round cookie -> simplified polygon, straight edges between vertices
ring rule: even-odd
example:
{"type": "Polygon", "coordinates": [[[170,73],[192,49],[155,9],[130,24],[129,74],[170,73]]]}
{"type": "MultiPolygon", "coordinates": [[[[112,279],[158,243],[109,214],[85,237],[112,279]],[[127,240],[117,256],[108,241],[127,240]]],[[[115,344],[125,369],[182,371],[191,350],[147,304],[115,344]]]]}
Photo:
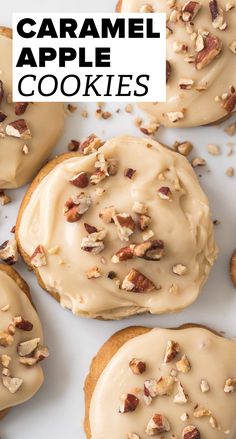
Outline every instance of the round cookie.
{"type": "Polygon", "coordinates": [[[0,136],[1,140],[0,157],[0,188],[16,188],[23,185],[32,179],[40,167],[47,158],[56,144],[61,134],[64,123],[64,108],[62,103],[12,103],[12,41],[12,31],[7,28],[0,27],[0,51],[1,55],[0,68],[0,136]]]}
{"type": "Polygon", "coordinates": [[[158,122],[162,125],[170,127],[190,127],[218,123],[228,117],[236,108],[235,78],[236,64],[236,38],[235,34],[236,20],[236,9],[234,4],[225,0],[178,1],[155,0],[119,0],[117,7],[117,12],[165,12],[167,16],[167,101],[163,103],[140,103],[139,106],[158,122]]]}
{"type": "Polygon", "coordinates": [[[115,439],[142,439],[154,436],[176,439],[222,439],[222,437],[234,438],[236,431],[235,411],[236,401],[236,380],[235,376],[236,344],[218,335],[213,331],[197,325],[186,325],[177,329],[151,329],[143,327],[130,327],[118,332],[106,342],[92,362],[90,371],[85,383],[85,419],[84,426],[87,439],[105,439],[111,436],[115,439]]]}
{"type": "Polygon", "coordinates": [[[11,407],[18,405],[28,400],[38,391],[42,384],[44,379],[42,369],[39,362],[48,356],[48,352],[47,348],[42,346],[43,340],[43,334],[40,321],[32,302],[28,285],[26,283],[15,270],[8,266],[0,264],[0,283],[1,287],[0,302],[0,382],[0,419],[3,418],[11,407]]]}
{"type": "Polygon", "coordinates": [[[84,153],[96,150],[87,156],[75,153],[60,156],[51,162],[40,172],[26,194],[19,212],[16,228],[17,243],[23,258],[34,270],[41,286],[57,299],[63,306],[72,310],[74,314],[94,318],[115,319],[146,312],[156,314],[181,310],[196,300],[214,262],[217,253],[208,201],[200,186],[193,170],[186,158],[166,148],[153,140],[124,136],[107,141],[104,145],[96,136],[91,136],[80,146],[84,153]]]}

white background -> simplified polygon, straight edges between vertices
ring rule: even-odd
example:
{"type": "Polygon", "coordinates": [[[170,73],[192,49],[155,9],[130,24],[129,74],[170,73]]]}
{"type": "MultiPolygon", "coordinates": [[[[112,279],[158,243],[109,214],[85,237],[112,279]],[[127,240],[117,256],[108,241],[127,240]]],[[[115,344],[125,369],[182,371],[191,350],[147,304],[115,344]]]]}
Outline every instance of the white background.
{"type": "MultiPolygon", "coordinates": [[[[195,155],[200,155],[207,159],[207,167],[196,172],[202,175],[200,180],[209,197],[213,213],[213,218],[221,221],[221,225],[216,227],[216,235],[220,250],[220,256],[200,297],[190,308],[176,315],[156,316],[140,316],[118,322],[106,322],[81,319],[64,310],[38,286],[32,273],[28,273],[23,264],[17,264],[16,268],[24,275],[31,287],[33,298],[43,323],[46,341],[50,349],[51,357],[43,363],[46,378],[44,385],[36,396],[29,402],[12,410],[0,424],[0,439],[38,439],[55,437],[57,439],[84,439],[82,421],[84,413],[83,396],[83,384],[91,359],[104,341],[115,331],[130,325],[162,326],[173,327],[188,322],[202,323],[224,332],[229,336],[236,336],[236,291],[232,286],[229,276],[229,260],[232,252],[236,246],[236,226],[235,177],[229,178],[224,174],[228,166],[236,166],[236,145],[234,154],[230,157],[226,156],[228,142],[235,142],[235,138],[230,138],[225,134],[222,126],[181,130],[175,129],[170,130],[162,129],[157,133],[157,138],[171,145],[176,140],[192,140],[195,147],[195,155]],[[221,155],[217,157],[210,156],[206,149],[207,143],[217,143],[221,148],[221,155]]],[[[86,106],[89,112],[89,119],[83,119],[79,112],[85,108],[85,104],[80,104],[77,112],[67,118],[65,131],[56,152],[65,151],[68,141],[73,138],[80,139],[94,131],[105,139],[122,133],[141,135],[133,123],[134,115],[129,115],[123,111],[119,114],[115,113],[111,119],[106,121],[96,120],[93,116],[96,106],[92,104],[86,106]]],[[[11,12],[50,11],[78,12],[83,11],[114,11],[115,0],[20,0],[11,0],[4,3],[4,7],[1,11],[1,25],[11,25],[11,12]]],[[[25,189],[11,192],[13,203],[0,209],[0,242],[9,238],[9,232],[15,221],[17,209],[25,189]]],[[[106,109],[110,111],[124,106],[107,104],[106,109]]],[[[234,115],[231,120],[236,120],[234,115]]]]}

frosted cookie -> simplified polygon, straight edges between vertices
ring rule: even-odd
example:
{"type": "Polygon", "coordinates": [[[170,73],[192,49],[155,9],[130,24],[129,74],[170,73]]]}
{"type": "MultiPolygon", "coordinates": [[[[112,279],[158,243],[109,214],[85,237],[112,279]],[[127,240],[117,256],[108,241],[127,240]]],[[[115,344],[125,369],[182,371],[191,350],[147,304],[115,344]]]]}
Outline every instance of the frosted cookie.
{"type": "Polygon", "coordinates": [[[85,385],[85,403],[86,407],[85,430],[87,439],[144,439],[152,436],[169,439],[210,439],[235,438],[236,430],[235,410],[236,406],[236,344],[202,327],[186,325],[178,329],[151,329],[140,327],[131,327],[118,332],[106,342],[93,361],[85,385]]]}
{"type": "Polygon", "coordinates": [[[47,348],[42,346],[43,340],[43,336],[41,324],[37,313],[33,305],[28,286],[18,273],[11,268],[5,265],[0,265],[0,372],[0,419],[6,414],[9,408],[20,404],[30,399],[39,389],[43,382],[43,373],[39,362],[48,356],[48,352],[47,348]]]}
{"type": "Polygon", "coordinates": [[[26,195],[19,212],[16,229],[18,246],[24,259],[34,270],[42,287],[55,297],[63,306],[82,316],[115,319],[148,311],[153,314],[177,311],[191,304],[198,296],[216,257],[216,250],[208,201],[200,186],[193,170],[186,158],[166,148],[152,140],[124,136],[115,138],[102,145],[98,138],[92,136],[80,146],[85,154],[100,146],[99,150],[83,156],[75,153],[60,156],[47,165],[36,178],[26,195]]]}
{"type": "MultiPolygon", "coordinates": [[[[234,3],[226,0],[175,1],[159,0],[120,0],[116,9],[121,12],[165,12],[167,16],[167,26],[166,30],[167,42],[167,101],[163,103],[139,103],[140,107],[162,125],[173,127],[191,127],[219,122],[236,110],[236,37],[235,33],[236,23],[236,8],[234,3]]],[[[155,53],[150,55],[156,57],[155,53]]]]}
{"type": "Polygon", "coordinates": [[[12,103],[12,35],[10,29],[0,27],[0,51],[1,55],[0,68],[0,140],[1,144],[0,153],[0,188],[16,188],[30,181],[34,176],[42,164],[49,155],[56,144],[62,131],[64,123],[64,113],[63,104],[59,103],[12,103]]]}

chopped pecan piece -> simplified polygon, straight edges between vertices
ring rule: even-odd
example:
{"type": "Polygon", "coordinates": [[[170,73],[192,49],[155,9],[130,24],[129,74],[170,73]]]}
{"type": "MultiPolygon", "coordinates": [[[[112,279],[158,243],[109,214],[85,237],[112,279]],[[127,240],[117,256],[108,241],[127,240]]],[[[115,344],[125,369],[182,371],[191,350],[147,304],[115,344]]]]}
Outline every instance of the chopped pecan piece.
{"type": "Polygon", "coordinates": [[[210,389],[209,382],[208,384],[207,380],[203,380],[205,379],[201,380],[200,387],[200,388],[202,392],[203,393],[207,393],[210,389]]]}
{"type": "Polygon", "coordinates": [[[144,392],[146,396],[150,396],[153,398],[157,396],[168,396],[172,394],[174,385],[175,383],[175,379],[171,376],[166,376],[156,380],[149,380],[145,381],[144,386],[144,392]]]}
{"type": "Polygon", "coordinates": [[[20,357],[23,357],[32,355],[38,346],[40,341],[40,338],[33,338],[35,339],[28,340],[24,342],[19,343],[17,350],[20,357]]]}
{"type": "Polygon", "coordinates": [[[231,279],[235,288],[236,288],[236,250],[235,250],[232,255],[231,257],[230,264],[230,273],[231,279]]]}
{"type": "Polygon", "coordinates": [[[79,193],[81,194],[75,196],[69,197],[69,198],[66,202],[64,207],[63,212],[66,218],[66,221],[71,223],[79,221],[84,213],[86,213],[92,204],[92,200],[90,196],[91,195],[87,195],[83,192],[79,193]]]}
{"type": "Polygon", "coordinates": [[[11,202],[11,198],[7,195],[6,195],[4,191],[0,191],[0,205],[3,206],[10,203],[11,202]]]}
{"type": "Polygon", "coordinates": [[[86,230],[89,234],[98,232],[97,228],[93,226],[88,224],[89,223],[84,223],[84,226],[86,230]]]}
{"type": "Polygon", "coordinates": [[[88,176],[86,172],[82,171],[81,172],[77,174],[69,180],[70,183],[75,186],[79,188],[84,188],[88,186],[89,182],[88,176]]]}
{"type": "Polygon", "coordinates": [[[120,399],[120,403],[118,411],[120,412],[118,413],[124,413],[131,412],[135,411],[138,406],[139,402],[139,400],[135,395],[127,393],[128,394],[123,394],[120,399]]]}
{"type": "Polygon", "coordinates": [[[191,22],[195,17],[199,11],[201,7],[201,5],[199,2],[190,0],[191,1],[187,1],[182,8],[182,20],[185,22],[191,22]]]}
{"type": "Polygon", "coordinates": [[[136,269],[132,269],[124,279],[122,285],[122,289],[130,292],[139,293],[148,293],[152,291],[153,289],[157,289],[159,288],[155,286],[153,282],[136,269]]]}
{"type": "Polygon", "coordinates": [[[174,403],[179,404],[183,404],[187,403],[188,399],[186,394],[185,393],[184,389],[181,383],[179,381],[178,383],[178,391],[175,395],[173,401],[174,403]]]}
{"type": "Polygon", "coordinates": [[[148,210],[147,206],[143,203],[141,202],[135,201],[132,208],[133,211],[138,214],[146,214],[148,210]]]}
{"type": "Polygon", "coordinates": [[[149,226],[151,222],[151,217],[147,215],[141,214],[140,216],[139,214],[138,220],[138,224],[139,228],[141,231],[145,231],[149,226]]]}
{"type": "Polygon", "coordinates": [[[181,359],[181,360],[176,363],[176,367],[178,371],[184,373],[188,373],[190,371],[191,367],[190,363],[186,355],[184,354],[181,359]]]}
{"type": "Polygon", "coordinates": [[[2,101],[2,100],[4,96],[4,89],[2,80],[0,80],[0,105],[2,101]]]}
{"type": "Polygon", "coordinates": [[[32,138],[31,133],[29,128],[25,120],[23,119],[19,119],[17,120],[12,122],[6,126],[6,134],[10,136],[20,138],[25,140],[30,139],[32,138]]]}
{"type": "Polygon", "coordinates": [[[198,71],[202,69],[211,63],[220,53],[222,49],[222,43],[220,39],[214,35],[210,34],[205,37],[204,42],[204,48],[200,51],[197,54],[195,60],[195,65],[198,71]]]}
{"type": "Polygon", "coordinates": [[[86,155],[87,155],[98,150],[103,144],[105,142],[103,142],[94,134],[92,134],[88,137],[81,143],[80,144],[79,148],[82,153],[86,155]]]}
{"type": "Polygon", "coordinates": [[[169,422],[167,418],[161,414],[154,414],[149,421],[145,431],[148,436],[151,436],[158,435],[161,433],[169,432],[170,430],[170,426],[169,422]]]}
{"type": "Polygon", "coordinates": [[[131,168],[127,168],[126,170],[125,168],[124,175],[124,176],[130,179],[132,179],[134,175],[136,172],[137,171],[131,168]]]}
{"type": "Polygon", "coordinates": [[[12,345],[12,344],[14,340],[12,335],[7,332],[1,331],[0,332],[0,346],[4,347],[8,347],[8,346],[12,345]]]}
{"type": "Polygon", "coordinates": [[[135,229],[135,224],[130,214],[126,213],[121,213],[113,216],[113,219],[117,228],[118,235],[121,240],[124,241],[129,241],[129,238],[133,233],[135,229]]]}
{"type": "Polygon", "coordinates": [[[147,241],[141,244],[135,246],[134,251],[134,256],[148,260],[153,261],[157,261],[161,260],[164,254],[164,245],[163,241],[159,240],[155,240],[151,241],[147,241]]]}
{"type": "Polygon", "coordinates": [[[0,111],[0,123],[4,121],[7,117],[8,116],[4,113],[0,111]]]}
{"type": "Polygon", "coordinates": [[[236,103],[236,93],[233,93],[229,95],[224,102],[223,105],[224,110],[228,113],[230,113],[235,109],[236,103]]]}
{"type": "Polygon", "coordinates": [[[172,71],[171,66],[171,65],[169,61],[167,59],[166,64],[166,82],[167,84],[169,80],[171,75],[171,69],[172,71]]]}
{"type": "Polygon", "coordinates": [[[3,376],[2,378],[2,382],[5,388],[6,387],[9,391],[9,392],[13,394],[16,393],[21,386],[23,382],[23,379],[14,377],[7,376],[3,376]]]}
{"type": "Polygon", "coordinates": [[[17,245],[15,238],[13,238],[9,240],[0,245],[0,258],[1,260],[9,265],[12,265],[17,262],[18,258],[18,254],[17,245]]]}
{"type": "Polygon", "coordinates": [[[74,140],[72,139],[69,143],[67,147],[70,152],[74,152],[78,151],[78,150],[80,146],[80,142],[76,140],[74,140]]]}
{"type": "Polygon", "coordinates": [[[230,393],[235,391],[236,389],[236,378],[230,378],[225,381],[224,392],[226,393],[230,393]]]}
{"type": "Polygon", "coordinates": [[[168,363],[174,360],[174,359],[178,354],[180,351],[180,347],[178,342],[172,340],[168,340],[166,349],[164,359],[164,363],[168,363]]]}
{"type": "Polygon", "coordinates": [[[86,274],[88,279],[93,279],[101,277],[101,273],[98,267],[93,267],[89,270],[88,270],[86,274]]]}
{"type": "Polygon", "coordinates": [[[146,363],[143,361],[139,359],[134,358],[130,361],[129,366],[130,368],[135,375],[139,375],[144,373],[146,370],[146,363]]]}
{"type": "Polygon", "coordinates": [[[99,215],[99,216],[105,224],[108,224],[114,222],[113,217],[114,217],[116,213],[115,208],[114,206],[110,206],[102,209],[99,215]]]}
{"type": "Polygon", "coordinates": [[[201,436],[199,431],[195,426],[189,425],[183,429],[182,435],[182,439],[201,439],[201,436]]]}
{"type": "Polygon", "coordinates": [[[16,328],[25,331],[31,331],[33,328],[33,324],[30,322],[26,320],[23,317],[19,316],[18,316],[13,318],[13,323],[16,328]]]}
{"type": "Polygon", "coordinates": [[[203,408],[196,408],[193,414],[194,417],[197,418],[207,417],[211,415],[211,411],[207,409],[203,408]]]}
{"type": "Polygon", "coordinates": [[[97,232],[91,233],[86,237],[83,238],[81,244],[81,249],[94,255],[98,254],[104,250],[104,246],[103,239],[105,238],[106,234],[106,230],[103,229],[97,232]]]}
{"type": "Polygon", "coordinates": [[[131,244],[131,245],[124,247],[119,250],[112,256],[111,260],[113,263],[117,263],[125,261],[133,258],[135,245],[131,244]]]}
{"type": "Polygon", "coordinates": [[[161,199],[166,200],[172,200],[172,193],[169,187],[163,186],[158,189],[158,194],[161,199]]]}
{"type": "Polygon", "coordinates": [[[185,265],[181,264],[177,264],[173,266],[172,269],[173,273],[178,275],[181,276],[187,272],[187,267],[185,265]]]}
{"type": "Polygon", "coordinates": [[[10,364],[11,358],[11,357],[5,354],[4,354],[0,356],[0,361],[1,365],[5,368],[8,368],[10,364]]]}
{"type": "Polygon", "coordinates": [[[15,105],[15,114],[19,116],[20,115],[24,114],[27,108],[28,104],[27,102],[17,102],[15,105]]]}
{"type": "Polygon", "coordinates": [[[38,363],[42,361],[49,356],[49,353],[48,348],[40,345],[39,344],[33,352],[27,356],[22,356],[19,358],[19,362],[24,365],[27,366],[33,366],[38,363]]]}
{"type": "Polygon", "coordinates": [[[46,255],[44,249],[42,245],[38,245],[34,251],[30,259],[33,266],[37,268],[43,266],[47,265],[46,255]]]}

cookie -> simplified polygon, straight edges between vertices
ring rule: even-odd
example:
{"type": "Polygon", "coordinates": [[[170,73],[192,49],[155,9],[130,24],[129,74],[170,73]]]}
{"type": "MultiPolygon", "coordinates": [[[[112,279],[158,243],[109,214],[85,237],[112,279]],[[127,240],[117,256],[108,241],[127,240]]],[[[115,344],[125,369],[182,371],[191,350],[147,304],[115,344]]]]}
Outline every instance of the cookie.
{"type": "Polygon", "coordinates": [[[32,180],[42,164],[48,157],[55,146],[61,134],[64,123],[64,108],[62,103],[12,103],[12,34],[11,29],[0,27],[0,51],[1,55],[0,68],[0,137],[1,141],[0,156],[0,188],[17,188],[32,180]]]}
{"type": "Polygon", "coordinates": [[[70,309],[77,315],[94,318],[115,319],[146,312],[156,314],[181,310],[196,300],[214,262],[217,253],[208,201],[187,159],[152,140],[123,136],[109,140],[104,144],[94,135],[81,144],[84,155],[76,153],[63,155],[50,162],[38,175],[26,194],[19,212],[16,228],[17,243],[21,253],[27,264],[34,269],[41,286],[56,298],[62,306],[70,309]]]}
{"type": "MultiPolygon", "coordinates": [[[[228,117],[236,108],[235,78],[236,64],[236,38],[235,34],[236,20],[236,9],[234,4],[225,0],[182,1],[150,0],[146,2],[142,0],[119,0],[116,11],[123,12],[165,12],[167,16],[167,26],[166,30],[167,42],[167,101],[163,103],[142,103],[138,105],[160,124],[170,127],[190,127],[218,123],[228,117]]],[[[155,57],[157,54],[149,54],[155,57]]]]}
{"type": "Polygon", "coordinates": [[[28,285],[26,283],[15,270],[8,266],[0,264],[0,282],[1,286],[0,303],[0,376],[0,419],[7,413],[9,409],[22,403],[30,399],[39,389],[43,383],[44,378],[42,369],[39,362],[48,356],[48,349],[42,345],[43,341],[43,333],[39,317],[33,305],[28,285]]]}
{"type": "Polygon", "coordinates": [[[106,342],[92,362],[89,374],[85,384],[85,400],[86,410],[84,427],[87,439],[142,439],[154,436],[172,439],[220,439],[224,437],[234,439],[236,430],[235,412],[236,400],[236,380],[235,376],[236,344],[208,329],[197,325],[185,325],[177,329],[152,329],[141,327],[129,327],[115,334],[106,342]]]}

